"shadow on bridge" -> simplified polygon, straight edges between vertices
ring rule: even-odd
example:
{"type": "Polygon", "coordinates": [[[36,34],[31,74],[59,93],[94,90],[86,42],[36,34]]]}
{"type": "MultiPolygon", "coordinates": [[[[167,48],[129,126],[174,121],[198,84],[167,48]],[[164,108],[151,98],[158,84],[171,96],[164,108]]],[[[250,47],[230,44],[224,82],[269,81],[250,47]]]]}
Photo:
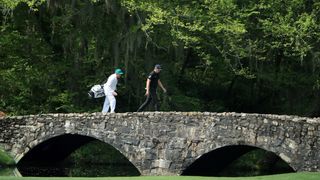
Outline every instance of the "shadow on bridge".
{"type": "Polygon", "coordinates": [[[241,145],[236,145],[232,146],[226,146],[212,151],[203,155],[183,171],[182,175],[205,176],[249,176],[264,175],[285,173],[294,172],[292,168],[278,156],[273,153],[256,147],[241,145]]]}

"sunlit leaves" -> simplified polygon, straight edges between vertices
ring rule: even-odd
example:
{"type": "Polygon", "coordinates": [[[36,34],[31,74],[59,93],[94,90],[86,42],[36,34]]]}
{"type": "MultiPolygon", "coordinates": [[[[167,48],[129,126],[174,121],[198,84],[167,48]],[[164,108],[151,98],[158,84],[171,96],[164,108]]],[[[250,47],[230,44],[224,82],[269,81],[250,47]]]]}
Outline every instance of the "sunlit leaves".
{"type": "MultiPolygon", "coordinates": [[[[30,7],[34,9],[37,9],[38,6],[47,1],[45,0],[0,0],[0,6],[2,6],[8,8],[12,8],[12,9],[16,7],[19,3],[25,3],[30,7]]],[[[47,0],[49,1],[51,0],[47,0]]]]}

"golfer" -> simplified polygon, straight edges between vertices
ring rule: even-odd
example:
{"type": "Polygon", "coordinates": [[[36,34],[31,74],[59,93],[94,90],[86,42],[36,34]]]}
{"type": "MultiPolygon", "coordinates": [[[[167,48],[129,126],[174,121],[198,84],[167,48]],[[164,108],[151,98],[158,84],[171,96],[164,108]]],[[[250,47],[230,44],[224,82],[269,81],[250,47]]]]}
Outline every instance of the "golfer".
{"type": "Polygon", "coordinates": [[[119,95],[116,92],[116,88],[118,81],[119,78],[120,80],[121,75],[124,74],[122,70],[120,69],[116,69],[114,74],[113,74],[109,76],[107,82],[103,85],[105,96],[105,100],[103,106],[102,112],[105,113],[109,111],[109,107],[110,109],[110,113],[114,113],[116,105],[116,100],[115,96],[119,95]]]}
{"type": "Polygon", "coordinates": [[[137,111],[138,112],[143,111],[147,105],[148,105],[151,101],[155,111],[158,111],[159,107],[156,90],[158,86],[159,85],[166,94],[167,91],[162,84],[160,80],[160,71],[162,70],[161,65],[157,64],[158,65],[155,65],[154,69],[149,75],[146,82],[146,92],[145,94],[146,98],[145,102],[141,105],[137,111]]]}

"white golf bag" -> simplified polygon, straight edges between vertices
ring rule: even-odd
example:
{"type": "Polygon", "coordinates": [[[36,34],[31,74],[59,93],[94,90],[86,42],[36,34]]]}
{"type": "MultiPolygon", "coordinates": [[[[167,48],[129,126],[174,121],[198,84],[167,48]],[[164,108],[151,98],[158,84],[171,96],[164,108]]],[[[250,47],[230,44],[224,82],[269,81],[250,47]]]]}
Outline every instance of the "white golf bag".
{"type": "Polygon", "coordinates": [[[90,90],[88,93],[88,96],[91,98],[98,98],[103,97],[105,96],[104,92],[103,85],[94,85],[90,90]]]}

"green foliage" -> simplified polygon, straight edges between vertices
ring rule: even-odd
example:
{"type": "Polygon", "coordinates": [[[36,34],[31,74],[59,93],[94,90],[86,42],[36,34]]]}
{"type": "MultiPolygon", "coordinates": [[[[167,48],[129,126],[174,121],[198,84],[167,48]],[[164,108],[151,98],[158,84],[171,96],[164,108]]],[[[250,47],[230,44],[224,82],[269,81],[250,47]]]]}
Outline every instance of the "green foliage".
{"type": "Polygon", "coordinates": [[[0,167],[3,166],[11,166],[15,165],[15,162],[12,157],[10,157],[7,153],[0,149],[0,167]]]}
{"type": "Polygon", "coordinates": [[[9,176],[14,176],[14,172],[12,168],[2,168],[4,169],[0,169],[0,176],[4,177],[9,176]]]}
{"type": "Polygon", "coordinates": [[[183,95],[175,95],[171,97],[172,99],[171,106],[172,110],[179,111],[201,111],[202,109],[202,104],[204,103],[201,103],[200,99],[194,97],[190,97],[183,95]]]}
{"type": "Polygon", "coordinates": [[[294,114],[309,116],[320,116],[319,69],[320,65],[319,38],[319,28],[320,3],[312,1],[296,0],[292,1],[272,0],[257,0],[181,1],[175,0],[171,1],[131,0],[111,1],[83,0],[53,1],[15,0],[17,1],[0,0],[0,7],[2,11],[0,30],[0,110],[12,114],[28,114],[52,112],[92,112],[101,110],[103,99],[89,101],[86,93],[92,85],[102,83],[113,70],[119,67],[125,69],[126,73],[120,83],[116,112],[135,111],[144,99],[145,78],[155,63],[160,63],[165,67],[161,76],[162,81],[168,90],[168,96],[160,94],[162,105],[160,110],[199,111],[233,111],[267,113],[294,114]]]}
{"type": "Polygon", "coordinates": [[[120,152],[110,145],[107,144],[99,141],[93,141],[81,147],[71,154],[68,160],[65,161],[73,161],[74,164],[122,164],[124,165],[129,163],[129,162],[120,152]]]}
{"type": "Polygon", "coordinates": [[[257,176],[266,175],[271,173],[273,174],[282,173],[286,173],[292,172],[292,170],[290,166],[285,162],[279,158],[276,154],[261,149],[257,149],[249,152],[243,155],[228,165],[219,175],[221,176],[225,176],[229,175],[234,176],[257,176]]]}
{"type": "Polygon", "coordinates": [[[108,176],[136,176],[140,175],[137,169],[130,163],[128,159],[112,146],[102,142],[98,141],[93,141],[81,147],[71,154],[63,163],[72,164],[68,173],[70,177],[87,177],[108,176]],[[90,164],[91,168],[88,168],[87,164],[90,164]]]}

